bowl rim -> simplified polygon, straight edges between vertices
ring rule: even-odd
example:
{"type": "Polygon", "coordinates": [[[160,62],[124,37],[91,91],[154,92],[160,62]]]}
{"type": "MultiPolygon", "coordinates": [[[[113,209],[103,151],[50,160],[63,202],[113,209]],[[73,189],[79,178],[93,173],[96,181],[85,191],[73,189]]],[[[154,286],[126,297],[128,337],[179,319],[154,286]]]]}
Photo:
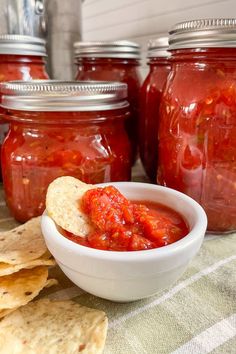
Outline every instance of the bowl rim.
{"type": "Polygon", "coordinates": [[[47,214],[46,209],[44,212],[41,219],[41,227],[44,235],[46,227],[49,230],[52,240],[62,247],[70,250],[84,256],[115,261],[119,261],[123,260],[128,261],[144,261],[148,258],[151,259],[157,257],[161,259],[171,255],[172,256],[181,250],[181,252],[188,247],[198,239],[203,237],[205,234],[207,226],[207,217],[202,207],[194,200],[190,197],[176,190],[163,186],[140,182],[110,182],[94,185],[98,187],[111,185],[121,187],[127,184],[132,185],[132,188],[145,188],[157,191],[164,190],[169,194],[179,198],[193,208],[197,216],[197,221],[188,234],[181,239],[171,244],[159,248],[155,248],[147,250],[131,251],[117,251],[103,250],[92,248],[78,244],[68,239],[59,232],[53,219],[47,214]]]}

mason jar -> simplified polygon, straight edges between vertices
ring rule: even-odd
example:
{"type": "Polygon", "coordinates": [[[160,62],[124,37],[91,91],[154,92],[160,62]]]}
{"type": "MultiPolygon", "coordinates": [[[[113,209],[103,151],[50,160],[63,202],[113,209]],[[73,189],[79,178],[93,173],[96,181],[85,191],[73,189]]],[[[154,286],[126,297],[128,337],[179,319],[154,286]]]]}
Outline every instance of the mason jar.
{"type": "Polygon", "coordinates": [[[208,215],[208,231],[219,233],[236,231],[236,19],[204,19],[184,22],[176,25],[170,32],[170,45],[172,69],[163,94],[160,117],[158,182],[166,186],[176,189],[189,195],[202,205],[208,215]]]}
{"type": "Polygon", "coordinates": [[[129,106],[127,100],[127,85],[122,83],[100,82],[74,82],[42,81],[20,82],[8,82],[1,85],[2,97],[2,106],[6,111],[6,117],[10,127],[9,132],[3,144],[2,151],[3,180],[7,204],[13,215],[18,221],[23,222],[35,216],[42,214],[45,208],[45,197],[48,185],[57,177],[67,175],[77,178],[87,183],[93,184],[114,181],[129,181],[131,176],[131,147],[124,126],[125,120],[129,114],[129,106]]]}
{"type": "Polygon", "coordinates": [[[130,116],[126,123],[126,129],[132,145],[132,150],[133,162],[135,161],[138,141],[138,128],[139,106],[139,95],[141,84],[141,76],[139,71],[141,55],[139,45],[129,41],[118,41],[114,42],[78,42],[74,43],[75,61],[77,67],[76,80],[97,80],[116,81],[128,84],[128,100],[130,104],[130,116]]]}
{"type": "MultiPolygon", "coordinates": [[[[0,35],[0,82],[16,80],[49,79],[48,75],[46,71],[46,43],[44,39],[29,36],[17,35],[0,35]]],[[[4,112],[0,107],[0,151],[1,149],[2,143],[8,131],[8,125],[4,118],[4,112]]]]}
{"type": "Polygon", "coordinates": [[[47,55],[46,50],[46,43],[44,39],[35,37],[20,35],[0,35],[0,82],[16,80],[48,79],[48,75],[46,71],[46,60],[47,55]]]}
{"type": "Polygon", "coordinates": [[[169,59],[170,55],[168,51],[168,37],[162,37],[148,41],[148,51],[147,55],[149,68],[149,72],[141,88],[140,101],[139,137],[139,151],[141,160],[145,170],[151,182],[156,183],[156,178],[158,158],[157,149],[158,151],[158,135],[159,115],[159,111],[162,93],[169,73],[171,68],[169,59]]]}

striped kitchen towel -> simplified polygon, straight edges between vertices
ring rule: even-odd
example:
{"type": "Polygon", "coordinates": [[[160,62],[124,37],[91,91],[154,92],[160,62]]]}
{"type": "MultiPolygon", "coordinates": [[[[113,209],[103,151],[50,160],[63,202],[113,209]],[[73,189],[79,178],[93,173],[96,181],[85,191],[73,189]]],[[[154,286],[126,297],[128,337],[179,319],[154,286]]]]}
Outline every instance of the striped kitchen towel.
{"type": "Polygon", "coordinates": [[[226,236],[206,237],[201,249],[184,274],[176,284],[155,296],[137,302],[121,304],[103,300],[89,294],[74,286],[61,272],[58,268],[52,270],[52,276],[56,276],[60,283],[56,288],[50,288],[41,296],[48,296],[53,299],[73,299],[81,304],[103,310],[107,313],[109,320],[109,327],[106,345],[105,354],[204,354],[208,353],[221,354],[227,353],[236,354],[236,233],[226,236]]]}

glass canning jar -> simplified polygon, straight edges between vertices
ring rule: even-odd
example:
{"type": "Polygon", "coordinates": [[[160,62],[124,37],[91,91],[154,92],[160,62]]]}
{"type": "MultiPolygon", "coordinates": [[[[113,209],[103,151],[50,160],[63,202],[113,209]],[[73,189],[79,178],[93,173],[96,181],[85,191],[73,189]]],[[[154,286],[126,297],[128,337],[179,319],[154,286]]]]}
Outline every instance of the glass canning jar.
{"type": "Polygon", "coordinates": [[[55,178],[65,175],[73,176],[87,183],[99,183],[113,181],[129,181],[131,176],[131,147],[124,126],[124,120],[128,117],[127,84],[104,82],[91,83],[47,81],[16,82],[2,83],[2,105],[6,111],[6,117],[10,125],[9,132],[3,144],[2,151],[3,179],[6,201],[14,217],[19,221],[23,222],[42,213],[45,207],[45,198],[47,187],[55,178]]]}
{"type": "Polygon", "coordinates": [[[46,52],[46,43],[44,39],[29,36],[19,35],[0,35],[0,82],[16,80],[48,79],[48,75],[45,68],[46,63],[45,59],[47,55],[46,52]]]}
{"type": "Polygon", "coordinates": [[[128,86],[128,100],[130,104],[130,116],[126,123],[126,127],[128,135],[131,141],[132,147],[133,162],[135,161],[137,149],[138,137],[139,96],[139,93],[141,85],[141,78],[139,70],[140,62],[140,48],[138,44],[127,41],[117,41],[115,42],[76,42],[74,45],[76,66],[77,66],[76,80],[97,80],[114,81],[126,83],[128,86]]]}
{"type": "MultiPolygon", "coordinates": [[[[46,51],[46,43],[44,39],[29,36],[17,35],[10,35],[0,35],[0,82],[16,80],[49,79],[48,75],[46,71],[45,63],[46,51]]],[[[8,130],[8,125],[4,119],[4,112],[0,107],[0,148],[8,130]]]]}
{"type": "Polygon", "coordinates": [[[236,38],[236,19],[205,19],[201,20],[190,21],[176,25],[170,33],[170,44],[172,69],[163,94],[160,117],[158,182],[162,184],[186,193],[202,205],[208,215],[208,231],[215,232],[230,232],[236,230],[236,38]]]}
{"type": "Polygon", "coordinates": [[[141,161],[148,176],[153,183],[156,183],[156,178],[158,158],[157,149],[158,151],[158,135],[159,115],[159,111],[162,93],[169,73],[171,68],[169,59],[170,53],[167,51],[168,47],[168,37],[162,37],[148,42],[148,58],[149,72],[141,88],[140,99],[140,108],[139,131],[139,150],[141,161]]]}

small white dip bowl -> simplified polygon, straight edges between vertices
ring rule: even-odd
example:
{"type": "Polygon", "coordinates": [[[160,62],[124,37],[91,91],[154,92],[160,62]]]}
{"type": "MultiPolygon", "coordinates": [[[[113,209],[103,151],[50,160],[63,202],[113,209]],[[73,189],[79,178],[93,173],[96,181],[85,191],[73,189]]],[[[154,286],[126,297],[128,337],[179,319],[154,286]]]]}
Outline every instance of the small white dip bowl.
{"type": "Polygon", "coordinates": [[[56,260],[59,266],[71,281],[86,291],[102,298],[119,302],[125,302],[132,301],[148,297],[153,295],[169,286],[177,280],[187,268],[188,264],[196,254],[201,246],[207,225],[207,219],[204,211],[200,205],[189,197],[177,191],[164,187],[151,184],[130,182],[105,183],[98,186],[114,185],[125,196],[131,200],[148,201],[160,203],[171,208],[181,214],[189,225],[190,231],[184,238],[172,244],[159,248],[149,250],[120,252],[99,250],[83,246],[71,241],[60,234],[53,220],[45,213],[42,217],[42,231],[48,248],[56,260]]]}

